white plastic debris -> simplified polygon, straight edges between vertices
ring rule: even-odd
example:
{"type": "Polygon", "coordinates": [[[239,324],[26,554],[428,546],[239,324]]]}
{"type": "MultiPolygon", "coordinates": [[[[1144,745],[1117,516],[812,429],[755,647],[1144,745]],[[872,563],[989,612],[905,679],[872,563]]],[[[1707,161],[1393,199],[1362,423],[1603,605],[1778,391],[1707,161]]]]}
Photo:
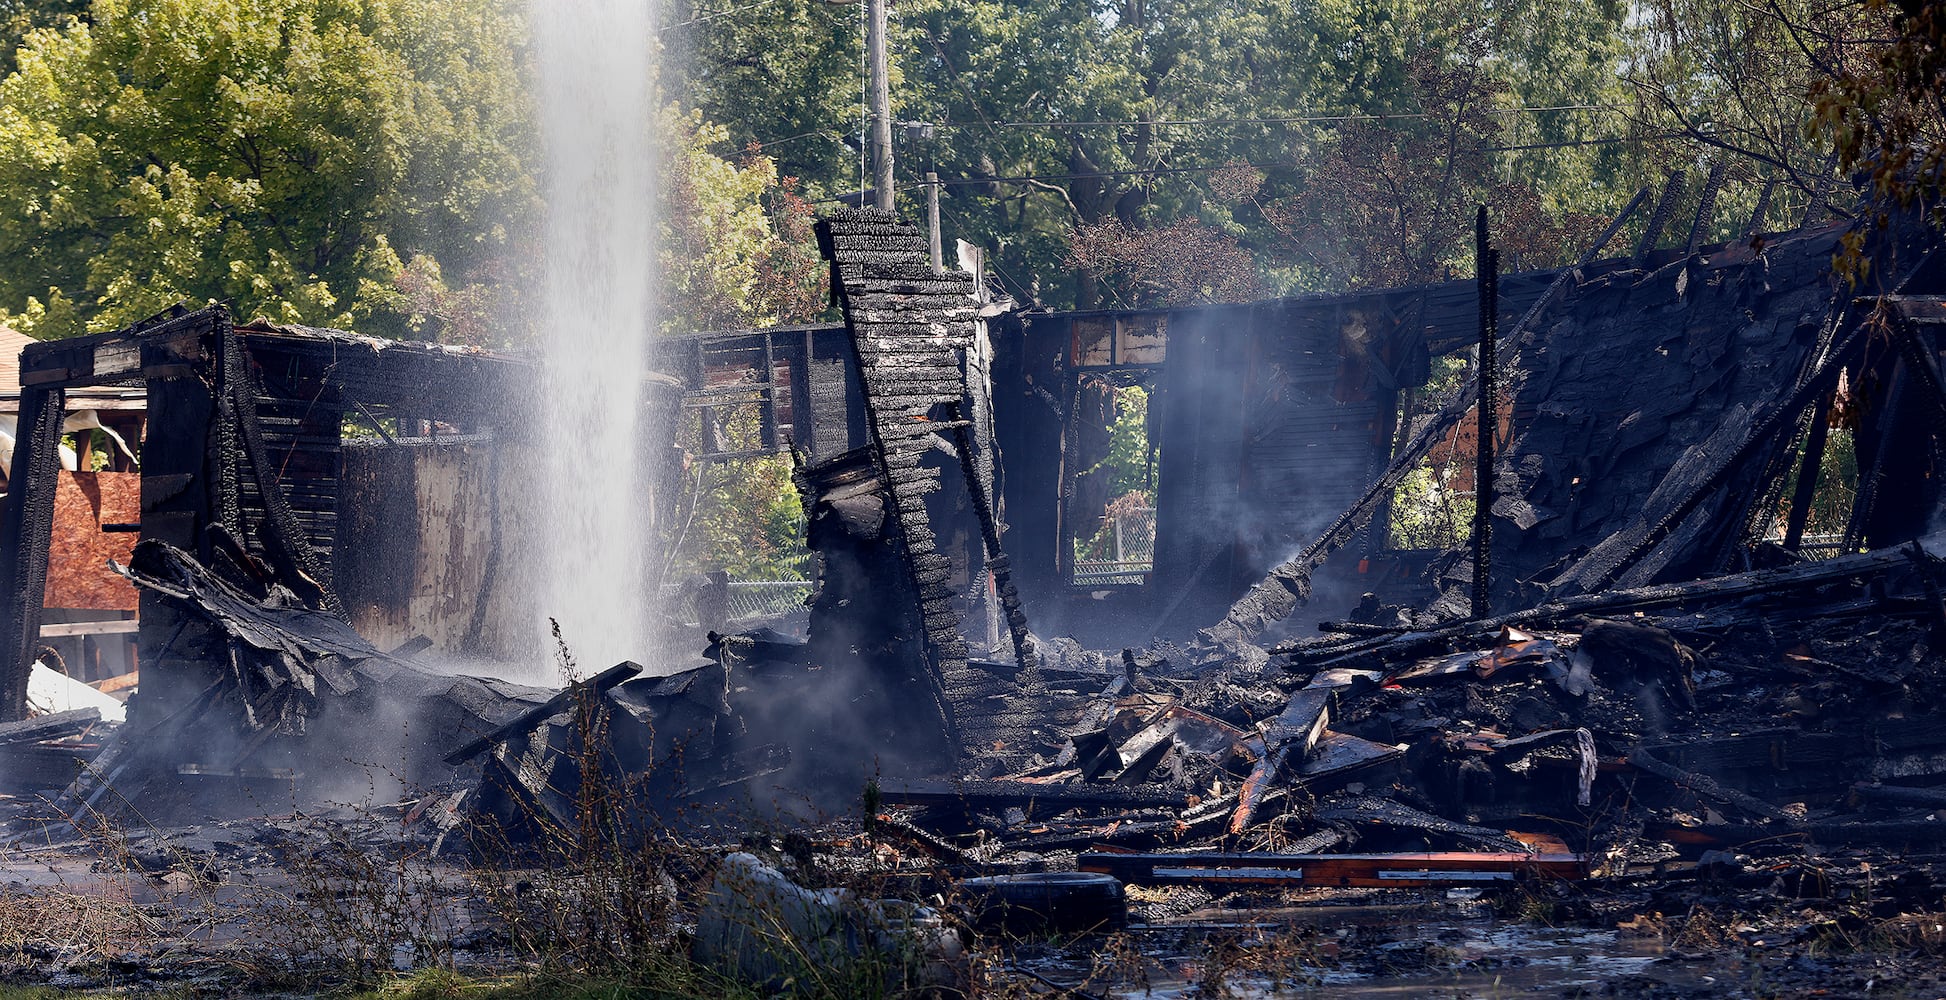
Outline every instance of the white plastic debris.
{"type": "Polygon", "coordinates": [[[90,707],[98,709],[103,720],[116,723],[124,722],[126,718],[125,705],[113,697],[50,668],[37,661],[32,668],[27,687],[26,702],[31,714],[48,714],[90,707]]]}

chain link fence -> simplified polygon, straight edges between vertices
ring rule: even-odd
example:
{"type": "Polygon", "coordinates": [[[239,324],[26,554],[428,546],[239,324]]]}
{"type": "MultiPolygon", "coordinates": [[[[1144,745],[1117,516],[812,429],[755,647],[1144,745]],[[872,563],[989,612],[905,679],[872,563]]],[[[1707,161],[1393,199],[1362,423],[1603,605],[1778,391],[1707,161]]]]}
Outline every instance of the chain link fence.
{"type": "Polygon", "coordinates": [[[1105,528],[1109,534],[1112,558],[1097,560],[1076,560],[1073,565],[1073,584],[1085,586],[1142,584],[1153,569],[1156,528],[1156,510],[1153,506],[1132,509],[1108,518],[1105,528]]]}
{"type": "MultiPolygon", "coordinates": [[[[747,580],[733,579],[728,582],[723,601],[724,624],[774,617],[802,610],[811,592],[812,584],[809,579],[747,580]]],[[[703,609],[712,599],[700,578],[686,583],[665,585],[661,590],[666,613],[676,620],[691,625],[716,624],[703,622],[703,609]]]]}

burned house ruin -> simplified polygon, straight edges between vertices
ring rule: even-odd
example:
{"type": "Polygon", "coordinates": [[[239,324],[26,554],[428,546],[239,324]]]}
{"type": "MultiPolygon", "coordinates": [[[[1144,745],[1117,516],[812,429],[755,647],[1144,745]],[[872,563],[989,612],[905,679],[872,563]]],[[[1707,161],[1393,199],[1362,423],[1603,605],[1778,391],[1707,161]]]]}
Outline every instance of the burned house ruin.
{"type": "Polygon", "coordinates": [[[141,689],[123,736],[66,793],[88,803],[112,782],[166,798],[220,782],[317,779],[373,719],[414,733],[410,780],[468,788],[479,818],[572,820],[574,787],[595,777],[646,781],[651,808],[794,799],[794,815],[847,809],[864,785],[935,862],[969,873],[1079,850],[1078,866],[1141,881],[1443,884],[1458,872],[1579,877],[1619,849],[1623,864],[1776,838],[1905,847],[1939,840],[1911,811],[1942,802],[1938,519],[1945,271],[1923,221],[1823,222],[1720,244],[1658,248],[1659,217],[1629,254],[1609,248],[1628,212],[1571,267],[1496,276],[1486,231],[1479,280],[1150,311],[1024,311],[969,269],[935,268],[923,233],[882,212],[843,209],[817,227],[844,324],[691,335],[662,344],[642,400],[686,427],[677,452],[644,456],[643,518],[663,518],[684,466],[789,455],[812,567],[800,607],[760,618],[732,608],[721,576],[682,581],[669,670],[592,663],[563,690],[490,679],[467,664],[532,656],[513,625],[541,614],[520,584],[528,528],[516,455],[539,446],[510,403],[536,390],[529,358],[260,323],[234,325],[223,307],[173,312],[119,333],[25,348],[15,478],[5,509],[0,693],[15,716],[40,643],[63,393],[94,385],[145,390],[139,526],[124,574],[139,587],[141,689]],[[1431,848],[1443,859],[1398,876],[1391,853],[1431,848]],[[1600,839],[1625,821],[1631,844],[1600,839]]]}

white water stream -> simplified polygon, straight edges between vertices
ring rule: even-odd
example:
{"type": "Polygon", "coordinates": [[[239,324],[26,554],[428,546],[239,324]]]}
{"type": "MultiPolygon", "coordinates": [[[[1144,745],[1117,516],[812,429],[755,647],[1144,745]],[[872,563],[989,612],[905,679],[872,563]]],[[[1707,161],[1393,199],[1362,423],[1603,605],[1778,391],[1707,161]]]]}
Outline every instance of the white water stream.
{"type": "Polygon", "coordinates": [[[652,84],[654,43],[650,0],[531,0],[530,21],[539,72],[539,114],[546,151],[545,287],[538,315],[547,385],[541,416],[546,454],[544,506],[536,520],[549,533],[537,566],[540,614],[555,619],[584,676],[628,658],[654,666],[647,521],[646,457],[667,447],[670,429],[644,426],[642,385],[656,309],[655,214],[652,84]]]}

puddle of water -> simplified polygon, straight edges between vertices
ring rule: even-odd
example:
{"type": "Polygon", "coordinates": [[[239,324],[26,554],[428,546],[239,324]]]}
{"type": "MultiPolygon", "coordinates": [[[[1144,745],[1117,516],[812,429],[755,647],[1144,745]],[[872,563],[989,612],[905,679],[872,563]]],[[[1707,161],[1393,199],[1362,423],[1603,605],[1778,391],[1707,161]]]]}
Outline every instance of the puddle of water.
{"type": "MultiPolygon", "coordinates": [[[[1262,974],[1237,972],[1223,977],[1221,996],[1241,998],[1306,997],[1370,998],[1400,996],[1481,997],[1517,995],[1593,996],[1616,979],[1635,976],[1696,981],[1700,976],[1684,964],[1666,962],[1660,942],[1584,928],[1551,928],[1501,922],[1484,915],[1476,908],[1429,904],[1306,907],[1246,914],[1242,911],[1197,914],[1217,920],[1140,928],[1131,932],[1144,957],[1145,981],[1083,986],[1102,997],[1136,997],[1175,1000],[1211,995],[1206,979],[1209,942],[1228,936],[1246,952],[1271,946],[1285,932],[1310,936],[1294,950],[1310,960],[1282,970],[1288,980],[1277,982],[1262,974]]],[[[1092,957],[1072,952],[1021,963],[1057,983],[1083,985],[1092,957]]]]}

